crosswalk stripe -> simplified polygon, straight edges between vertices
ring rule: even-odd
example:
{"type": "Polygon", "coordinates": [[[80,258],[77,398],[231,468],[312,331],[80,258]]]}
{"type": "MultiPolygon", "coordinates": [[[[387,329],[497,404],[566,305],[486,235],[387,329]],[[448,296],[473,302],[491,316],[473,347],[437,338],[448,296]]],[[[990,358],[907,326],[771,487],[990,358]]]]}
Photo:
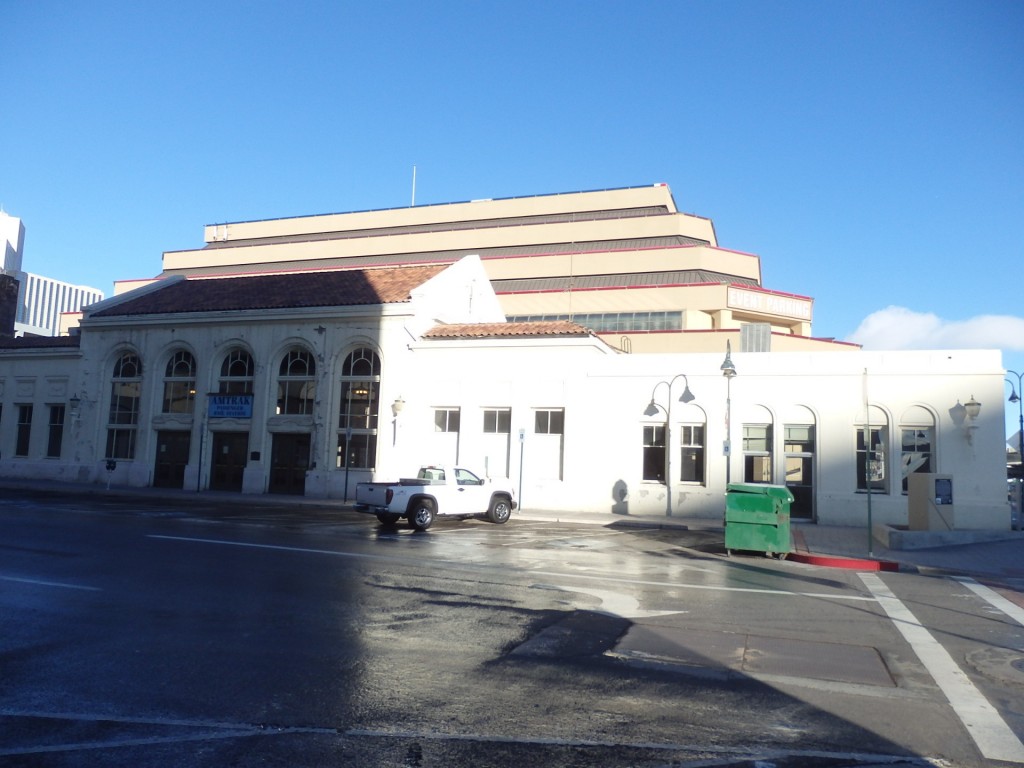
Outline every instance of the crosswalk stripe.
{"type": "Polygon", "coordinates": [[[946,650],[916,618],[903,602],[898,599],[876,573],[858,573],[859,577],[876,598],[883,609],[909,644],[937,684],[985,758],[1019,763],[1024,762],[1024,746],[996,710],[974,685],[946,650]]]}

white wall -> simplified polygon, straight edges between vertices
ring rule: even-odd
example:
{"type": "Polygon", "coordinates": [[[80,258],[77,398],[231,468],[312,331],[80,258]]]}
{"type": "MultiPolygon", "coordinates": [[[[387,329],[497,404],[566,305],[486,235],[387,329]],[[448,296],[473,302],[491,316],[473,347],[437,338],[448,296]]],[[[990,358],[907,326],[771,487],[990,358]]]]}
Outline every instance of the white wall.
{"type": "MultiPolygon", "coordinates": [[[[307,431],[312,435],[314,469],[307,474],[306,495],[339,499],[372,473],[335,469],[341,362],[353,346],[366,345],[379,350],[382,362],[376,480],[409,475],[422,463],[452,457],[455,437],[434,431],[434,408],[459,408],[458,460],[479,468],[501,439],[482,431],[484,409],[510,408],[509,474],[526,508],[571,513],[720,518],[724,507],[726,381],[720,371],[723,353],[620,355],[592,337],[421,341],[415,329],[429,327],[430,319],[449,292],[464,293],[469,269],[406,304],[364,309],[345,307],[286,313],[242,312],[219,316],[102,319],[84,320],[81,353],[0,354],[0,473],[6,476],[108,481],[103,461],[113,359],[122,348],[138,351],[145,367],[136,460],[119,463],[112,482],[143,487],[152,483],[156,429],[170,420],[191,431],[191,462],[186,471],[186,487],[205,486],[211,464],[200,445],[209,446],[205,394],[216,390],[222,354],[236,343],[251,351],[257,364],[254,415],[250,423],[250,450],[261,454],[246,471],[245,492],[266,490],[272,429],[307,431]],[[644,415],[653,393],[660,406],[668,407],[668,380],[684,373],[695,400],[672,405],[672,442],[676,444],[680,422],[706,424],[706,475],[704,484],[659,483],[642,480],[642,436],[644,424],[665,424],[665,414],[644,415]],[[305,344],[318,358],[317,411],[311,416],[282,418],[274,415],[277,369],[283,352],[293,343],[305,344]],[[172,349],[191,349],[198,364],[196,415],[169,417],[160,413],[164,365],[172,349]],[[44,405],[80,396],[81,414],[68,433],[61,460],[45,459],[44,405]],[[32,457],[12,458],[17,402],[39,404],[32,457]],[[536,409],[564,409],[564,435],[537,435],[534,430],[536,409]],[[406,405],[396,418],[389,407],[400,398],[406,405]]],[[[888,493],[871,495],[874,522],[906,523],[908,502],[901,492],[899,426],[907,410],[925,408],[935,419],[933,472],[954,476],[957,528],[1009,528],[1003,441],[1003,368],[998,351],[927,351],[923,352],[782,353],[732,354],[739,375],[732,381],[732,481],[743,480],[742,426],[744,421],[773,423],[775,483],[784,477],[783,425],[813,419],[816,429],[816,518],[826,524],[865,525],[868,497],[856,491],[855,428],[863,419],[865,396],[889,418],[888,493]],[[976,429],[965,429],[961,404],[973,397],[983,404],[976,429]]],[[[463,313],[491,316],[487,303],[463,304],[463,313]]],[[[671,390],[674,401],[683,391],[681,378],[671,390]]]]}

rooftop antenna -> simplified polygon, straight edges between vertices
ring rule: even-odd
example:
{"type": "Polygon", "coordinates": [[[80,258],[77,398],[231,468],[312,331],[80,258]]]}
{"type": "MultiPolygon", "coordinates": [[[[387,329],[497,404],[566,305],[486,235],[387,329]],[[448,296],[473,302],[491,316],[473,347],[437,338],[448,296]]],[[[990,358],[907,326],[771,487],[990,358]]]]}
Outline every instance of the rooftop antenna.
{"type": "Polygon", "coordinates": [[[415,207],[416,183],[416,167],[414,164],[412,175],[412,189],[411,206],[415,207]]]}

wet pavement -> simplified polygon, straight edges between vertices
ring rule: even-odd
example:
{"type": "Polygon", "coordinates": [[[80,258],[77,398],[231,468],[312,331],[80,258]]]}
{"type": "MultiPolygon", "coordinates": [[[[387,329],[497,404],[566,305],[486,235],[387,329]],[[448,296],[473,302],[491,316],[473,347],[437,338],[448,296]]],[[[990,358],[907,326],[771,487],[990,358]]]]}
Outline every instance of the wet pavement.
{"type": "MultiPolygon", "coordinates": [[[[862,529],[800,523],[793,526],[794,553],[788,562],[753,553],[726,554],[721,521],[585,515],[556,516],[527,510],[514,513],[508,538],[484,545],[473,536],[472,522],[464,524],[464,534],[447,537],[445,547],[459,548],[457,562],[487,563],[497,552],[516,547],[515,539],[552,538],[535,553],[537,578],[552,578],[539,568],[572,558],[575,551],[621,546],[624,537],[659,558],[660,587],[669,584],[674,568],[692,574],[687,607],[699,605],[703,588],[718,587],[716,571],[701,569],[709,561],[730,562],[733,613],[724,625],[712,630],[695,624],[678,605],[652,604],[644,607],[676,609],[634,611],[622,602],[609,602],[609,589],[587,588],[582,574],[573,588],[575,610],[530,636],[508,653],[513,667],[517,660],[568,664],[575,658],[604,659],[606,663],[670,672],[728,688],[741,683],[789,690],[798,685],[808,698],[855,694],[870,702],[884,697],[916,695],[916,689],[894,679],[889,660],[880,656],[869,634],[840,643],[772,636],[778,620],[770,608],[757,608],[745,601],[746,593],[785,594],[787,589],[805,589],[804,597],[825,597],[856,612],[873,600],[851,585],[854,575],[840,575],[832,563],[842,562],[842,569],[876,570],[875,563],[891,563],[901,572],[969,575],[987,583],[1012,590],[1024,585],[1024,544],[1019,533],[1006,532],[1006,539],[910,550],[888,549],[862,529]],[[596,597],[597,609],[580,609],[590,596],[596,597]],[[615,536],[620,531],[636,531],[636,536],[615,536]]],[[[89,498],[91,506],[115,515],[143,515],[191,518],[202,522],[223,520],[279,529],[328,533],[365,522],[368,529],[377,530],[376,521],[336,502],[301,498],[137,489],[19,484],[38,493],[89,498]]],[[[408,552],[418,551],[443,538],[404,532],[389,535],[408,552]]],[[[392,739],[396,734],[361,732],[344,735],[358,742],[392,739]]],[[[288,738],[331,739],[339,734],[295,730],[288,738]]],[[[851,756],[817,755],[844,765],[870,765],[872,756],[845,763],[851,756]]],[[[827,626],[831,615],[824,602],[815,611],[816,619],[827,626]]],[[[550,590],[560,588],[541,580],[531,588],[550,590]]],[[[459,524],[441,523],[438,531],[459,529],[459,524]]],[[[809,765],[827,765],[804,753],[809,765]]],[[[899,765],[924,764],[911,757],[899,765]]]]}

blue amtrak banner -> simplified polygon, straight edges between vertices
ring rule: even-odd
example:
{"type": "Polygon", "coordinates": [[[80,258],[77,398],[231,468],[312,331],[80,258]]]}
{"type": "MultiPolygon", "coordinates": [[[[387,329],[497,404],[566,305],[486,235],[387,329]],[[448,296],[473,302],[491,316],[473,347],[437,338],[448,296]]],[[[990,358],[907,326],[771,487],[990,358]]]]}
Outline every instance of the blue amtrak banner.
{"type": "Polygon", "coordinates": [[[208,399],[208,418],[243,418],[247,419],[252,417],[253,395],[249,394],[234,395],[218,394],[209,394],[208,399]]]}

